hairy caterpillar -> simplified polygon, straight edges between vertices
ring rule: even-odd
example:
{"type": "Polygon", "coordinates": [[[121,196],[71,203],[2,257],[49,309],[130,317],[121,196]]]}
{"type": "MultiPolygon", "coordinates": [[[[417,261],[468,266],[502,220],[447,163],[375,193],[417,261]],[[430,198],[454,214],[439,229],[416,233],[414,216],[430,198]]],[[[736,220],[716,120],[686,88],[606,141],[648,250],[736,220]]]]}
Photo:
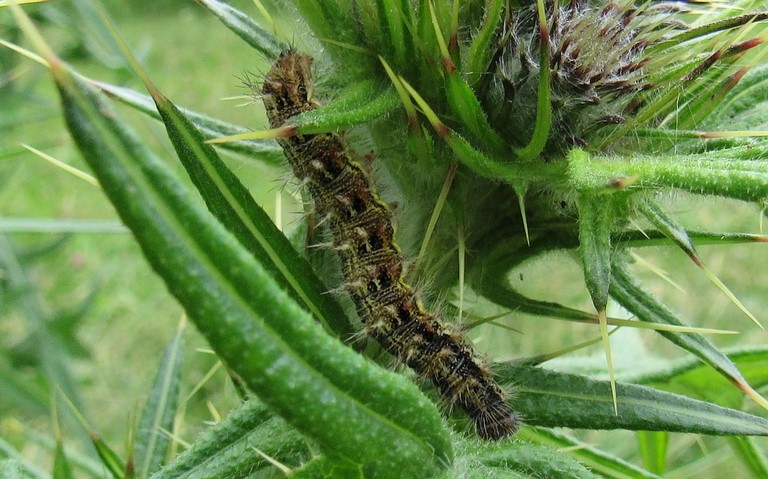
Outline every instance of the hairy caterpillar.
{"type": "MultiPolygon", "coordinates": [[[[513,434],[519,426],[519,419],[506,402],[504,392],[496,383],[487,367],[478,360],[471,345],[461,336],[450,332],[437,317],[423,308],[412,289],[403,280],[403,256],[395,241],[391,211],[379,198],[368,174],[350,155],[341,138],[337,134],[326,133],[313,135],[295,135],[278,139],[295,175],[307,186],[314,201],[317,213],[328,218],[333,239],[333,246],[340,258],[346,285],[367,333],[387,350],[433,384],[449,404],[461,407],[473,421],[478,435],[484,439],[495,440],[513,434]]],[[[319,107],[313,96],[312,57],[290,49],[283,52],[266,76],[261,92],[271,127],[282,127],[291,117],[319,107]]]]}

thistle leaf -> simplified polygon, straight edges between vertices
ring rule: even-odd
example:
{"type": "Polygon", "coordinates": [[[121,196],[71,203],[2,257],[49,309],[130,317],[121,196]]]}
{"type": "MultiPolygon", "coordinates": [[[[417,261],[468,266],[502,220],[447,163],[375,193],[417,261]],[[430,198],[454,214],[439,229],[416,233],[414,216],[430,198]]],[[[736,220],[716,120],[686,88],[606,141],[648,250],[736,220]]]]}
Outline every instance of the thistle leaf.
{"type": "Polygon", "coordinates": [[[59,88],[68,125],[83,154],[124,221],[133,230],[149,262],[163,278],[222,360],[270,405],[299,430],[316,441],[320,450],[334,456],[355,457],[370,474],[389,475],[395,470],[404,477],[423,477],[426,471],[435,471],[450,462],[450,446],[436,408],[408,380],[376,367],[328,335],[296,303],[289,298],[261,265],[209,214],[187,200],[189,193],[148,150],[117,120],[100,95],[51,58],[52,72],[59,88]],[[368,445],[361,450],[360,440],[368,445]]]}
{"type": "Polygon", "coordinates": [[[297,468],[301,461],[307,459],[310,454],[306,442],[302,436],[281,419],[274,416],[262,402],[256,399],[251,399],[232,412],[220,423],[214,426],[195,441],[192,447],[180,454],[174,461],[152,476],[152,479],[173,479],[195,477],[239,477],[270,465],[262,455],[255,453],[254,448],[273,459],[297,468]]]}
{"type": "Polygon", "coordinates": [[[556,430],[537,427],[530,427],[522,430],[520,436],[526,440],[533,441],[563,450],[568,450],[568,454],[576,459],[592,471],[610,479],[661,479],[661,477],[624,460],[592,446],[573,437],[556,430]]]}
{"type": "Polygon", "coordinates": [[[721,435],[768,435],[768,420],[751,414],[647,387],[628,384],[618,383],[616,388],[619,408],[616,415],[613,405],[610,382],[528,366],[517,366],[507,363],[497,365],[494,369],[501,381],[515,384],[516,396],[510,402],[514,409],[520,412],[528,424],[537,426],[600,429],[618,429],[681,432],[721,435]]]}
{"type": "Polygon", "coordinates": [[[186,321],[182,319],[176,333],[166,348],[162,361],[148,398],[144,406],[139,420],[134,449],[134,468],[138,477],[142,479],[149,477],[151,473],[159,469],[165,461],[170,440],[166,433],[173,430],[173,425],[178,406],[179,396],[179,385],[183,355],[184,338],[183,336],[186,325],[186,321]]]}
{"type": "Polygon", "coordinates": [[[277,58],[280,52],[288,48],[288,44],[278,39],[264,30],[259,26],[249,17],[235,8],[228,4],[217,0],[200,0],[201,3],[220,19],[225,26],[226,26],[260,53],[271,60],[277,58]]]}
{"type": "Polygon", "coordinates": [[[304,306],[331,331],[342,337],[347,337],[353,332],[344,312],[333,296],[326,294],[327,289],[306,260],[293,247],[288,240],[251,196],[249,192],[236,176],[222,161],[211,146],[204,143],[204,137],[173,104],[152,86],[148,85],[178,156],[204,199],[209,209],[224,226],[237,237],[241,244],[262,264],[268,268],[276,279],[294,299],[304,306]]]}

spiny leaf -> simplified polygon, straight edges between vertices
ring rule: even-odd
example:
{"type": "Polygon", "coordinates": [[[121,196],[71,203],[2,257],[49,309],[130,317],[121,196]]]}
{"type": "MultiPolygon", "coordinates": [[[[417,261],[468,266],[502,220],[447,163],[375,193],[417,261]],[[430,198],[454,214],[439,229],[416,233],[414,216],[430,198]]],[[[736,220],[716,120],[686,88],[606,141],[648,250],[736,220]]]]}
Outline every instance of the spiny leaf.
{"type": "Polygon", "coordinates": [[[253,447],[274,459],[297,468],[302,461],[309,457],[309,451],[303,437],[281,419],[272,415],[267,407],[260,400],[254,399],[248,401],[232,412],[220,423],[214,426],[195,441],[192,447],[180,454],[174,461],[152,476],[152,479],[172,479],[194,477],[236,477],[269,466],[264,457],[254,452],[253,447]]]}
{"type": "MultiPolygon", "coordinates": [[[[680,325],[684,324],[677,316],[637,284],[624,264],[615,264],[613,270],[613,281],[611,285],[611,295],[629,311],[642,321],[646,321],[680,325]]],[[[690,352],[712,367],[730,381],[746,391],[752,389],[740,372],[728,357],[703,337],[698,334],[683,334],[660,331],[661,335],[680,347],[690,352]]]]}
{"type": "MultiPolygon", "coordinates": [[[[282,165],[283,159],[282,151],[275,141],[266,142],[262,141],[240,141],[222,144],[222,148],[245,155],[250,159],[274,166],[282,165]]],[[[150,96],[142,94],[130,89],[100,82],[94,82],[95,85],[111,96],[128,105],[156,119],[162,119],[155,104],[150,96]]],[[[181,113],[193,124],[199,129],[206,138],[217,138],[249,133],[248,129],[234,125],[185,109],[180,109],[181,113]]]]}
{"type": "Polygon", "coordinates": [[[199,0],[202,4],[218,17],[225,25],[260,53],[270,59],[274,59],[278,57],[281,51],[288,48],[288,44],[284,43],[265,31],[252,20],[252,19],[228,4],[217,0],[199,0]]]}
{"type": "Polygon", "coordinates": [[[378,83],[373,81],[361,81],[350,86],[338,93],[333,102],[291,118],[291,125],[296,127],[296,134],[312,134],[326,132],[333,132],[379,119],[398,108],[399,102],[396,94],[391,88],[382,89],[378,83]]]}
{"type": "Polygon", "coordinates": [[[606,319],[606,311],[611,280],[612,251],[611,238],[615,212],[612,202],[608,198],[597,196],[592,192],[579,194],[577,201],[579,212],[579,239],[582,264],[586,285],[594,305],[597,310],[600,329],[610,380],[615,412],[618,414],[617,394],[615,384],[615,376],[606,319]]]}
{"type": "Polygon", "coordinates": [[[751,414],[647,387],[617,383],[618,415],[614,412],[610,381],[596,380],[571,374],[561,373],[537,367],[517,366],[507,363],[496,365],[495,371],[501,381],[515,383],[516,397],[509,402],[531,425],[597,429],[659,430],[718,435],[768,435],[768,420],[751,414]]]}
{"type": "Polygon", "coordinates": [[[592,479],[597,477],[578,462],[566,454],[545,446],[521,442],[514,442],[486,447],[479,453],[476,459],[483,466],[503,469],[505,473],[518,474],[522,477],[534,479],[540,477],[545,477],[549,479],[592,479]]]}
{"type": "Polygon", "coordinates": [[[150,89],[174,147],[191,178],[205,200],[209,209],[230,232],[263,264],[271,270],[276,278],[293,297],[302,304],[319,320],[326,324],[329,330],[342,337],[347,337],[353,332],[342,309],[333,296],[326,294],[327,289],[306,260],[298,254],[287,239],[253,198],[237,177],[221,160],[212,147],[204,143],[202,135],[174,105],[150,84],[150,89]]]}
{"type": "Polygon", "coordinates": [[[178,405],[179,395],[179,384],[184,343],[183,336],[186,325],[186,320],[182,320],[173,338],[166,348],[162,361],[151,390],[140,417],[134,450],[134,461],[136,473],[139,478],[146,478],[164,463],[170,441],[165,432],[173,430],[173,424],[178,405]]]}
{"type": "Polygon", "coordinates": [[[502,0],[492,0],[486,3],[485,16],[482,26],[474,36],[465,56],[466,64],[465,70],[468,84],[473,85],[477,82],[482,80],[483,72],[486,72],[492,57],[492,51],[491,42],[502,24],[504,7],[506,2],[502,0]]]}
{"type": "Polygon", "coordinates": [[[598,473],[603,477],[614,479],[662,479],[656,475],[637,466],[557,430],[534,427],[529,427],[521,430],[519,435],[523,439],[562,449],[567,449],[569,455],[573,457],[592,471],[598,473]]]}
{"type": "Polygon", "coordinates": [[[226,364],[247,382],[249,386],[298,429],[315,440],[321,449],[334,456],[356,457],[370,473],[396,470],[405,476],[420,476],[450,461],[450,447],[437,410],[413,385],[403,378],[376,367],[328,335],[279,287],[268,272],[209,214],[188,200],[189,193],[156,157],[123,126],[95,91],[75,78],[58,63],[51,67],[63,102],[67,124],[89,164],[121,216],[135,234],[149,262],[162,277],[226,364]],[[363,432],[368,447],[360,449],[361,436],[345,434],[351,430],[363,432]]]}

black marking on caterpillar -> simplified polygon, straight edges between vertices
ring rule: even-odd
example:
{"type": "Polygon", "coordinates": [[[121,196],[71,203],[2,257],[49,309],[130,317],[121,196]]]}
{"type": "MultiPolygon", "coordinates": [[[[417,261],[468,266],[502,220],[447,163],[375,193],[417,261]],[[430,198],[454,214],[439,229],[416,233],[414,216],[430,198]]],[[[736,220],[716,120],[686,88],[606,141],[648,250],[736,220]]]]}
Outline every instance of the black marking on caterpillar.
{"type": "MultiPolygon", "coordinates": [[[[495,381],[487,367],[477,358],[471,345],[461,336],[450,332],[435,315],[424,309],[413,290],[403,279],[403,257],[395,241],[391,211],[379,198],[368,174],[358,162],[354,161],[344,143],[336,133],[285,136],[278,140],[296,176],[307,186],[315,204],[316,212],[328,219],[333,238],[333,245],[340,258],[346,285],[367,333],[381,344],[385,349],[433,383],[448,404],[460,406],[473,421],[478,435],[484,439],[495,440],[514,434],[519,426],[519,418],[505,400],[505,394],[495,381]]],[[[266,76],[261,92],[272,129],[283,126],[295,115],[317,108],[319,104],[313,99],[312,57],[290,49],[283,52],[266,76]]]]}

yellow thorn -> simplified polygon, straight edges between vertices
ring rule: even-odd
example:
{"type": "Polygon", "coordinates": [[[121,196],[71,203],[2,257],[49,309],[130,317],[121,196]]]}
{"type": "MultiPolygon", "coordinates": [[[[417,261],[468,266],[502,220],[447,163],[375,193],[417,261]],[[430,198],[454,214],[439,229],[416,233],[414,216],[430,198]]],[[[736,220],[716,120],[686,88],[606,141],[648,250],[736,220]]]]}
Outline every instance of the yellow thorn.
{"type": "Polygon", "coordinates": [[[728,288],[713,272],[706,267],[703,263],[699,262],[698,264],[712,282],[743,312],[759,327],[765,331],[764,327],[757,319],[746,307],[728,288]]]}
{"type": "Polygon", "coordinates": [[[292,471],[288,466],[280,462],[276,459],[268,455],[256,447],[252,447],[253,450],[261,456],[268,462],[275,467],[285,474],[286,476],[290,476],[292,471]]]}
{"type": "Polygon", "coordinates": [[[93,176],[67,164],[35,148],[25,144],[21,144],[21,146],[34,154],[67,172],[72,174],[77,177],[96,187],[100,187],[99,183],[93,176]]]}
{"type": "Polygon", "coordinates": [[[618,415],[618,403],[616,386],[615,375],[610,344],[606,313],[605,309],[598,311],[598,316],[600,331],[605,353],[607,364],[610,382],[614,411],[615,415],[618,415]]]}
{"type": "Polygon", "coordinates": [[[518,198],[518,201],[522,219],[526,239],[527,243],[527,246],[530,246],[530,240],[529,231],[525,206],[524,192],[520,192],[518,189],[514,189],[518,198]]]}

